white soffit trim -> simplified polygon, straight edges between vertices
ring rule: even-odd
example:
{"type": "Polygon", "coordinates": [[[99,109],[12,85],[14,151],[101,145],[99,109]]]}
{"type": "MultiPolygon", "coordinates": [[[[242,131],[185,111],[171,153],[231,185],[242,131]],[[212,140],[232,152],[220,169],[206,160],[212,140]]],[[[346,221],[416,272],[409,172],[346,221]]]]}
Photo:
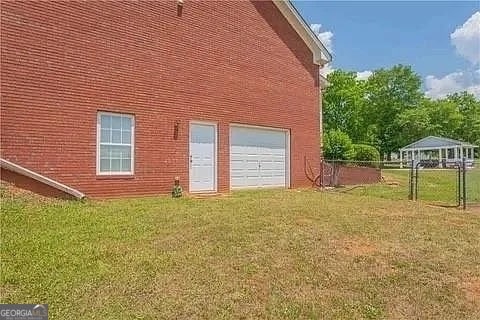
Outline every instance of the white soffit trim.
{"type": "Polygon", "coordinates": [[[332,60],[332,56],[331,55],[322,43],[309,27],[301,16],[289,0],[273,0],[273,2],[277,7],[282,14],[283,15],[313,53],[313,61],[315,64],[323,66],[324,65],[332,60]]]}
{"type": "Polygon", "coordinates": [[[0,159],[0,163],[1,167],[7,170],[23,175],[40,182],[62,191],[75,197],[81,199],[85,197],[85,195],[79,191],[58,182],[49,178],[34,172],[19,165],[13,163],[4,159],[0,159]]]}
{"type": "Polygon", "coordinates": [[[320,74],[319,73],[319,77],[322,89],[324,89],[328,87],[329,85],[330,87],[330,82],[328,81],[326,77],[320,74]]]}

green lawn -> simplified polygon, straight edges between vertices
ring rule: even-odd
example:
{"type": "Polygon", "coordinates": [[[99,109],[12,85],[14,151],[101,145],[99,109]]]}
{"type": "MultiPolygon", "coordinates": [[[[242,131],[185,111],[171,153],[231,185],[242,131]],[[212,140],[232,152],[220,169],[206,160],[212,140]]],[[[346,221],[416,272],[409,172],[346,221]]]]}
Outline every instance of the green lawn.
{"type": "MultiPolygon", "coordinates": [[[[423,169],[425,170],[419,170],[418,189],[418,200],[434,204],[449,205],[457,205],[457,185],[458,175],[456,170],[423,169]]],[[[380,184],[365,186],[353,189],[350,193],[358,195],[366,195],[396,200],[408,199],[409,189],[409,169],[385,169],[381,172],[386,182],[380,184]]],[[[469,203],[480,204],[480,168],[467,170],[466,182],[467,188],[467,198],[469,203]]]]}
{"type": "Polygon", "coordinates": [[[207,199],[157,197],[101,201],[76,202],[39,199],[2,191],[1,227],[1,303],[49,303],[50,319],[368,319],[480,319],[480,215],[452,209],[436,208],[402,200],[391,200],[368,196],[298,190],[267,190],[251,192],[239,192],[229,196],[207,199]]]}

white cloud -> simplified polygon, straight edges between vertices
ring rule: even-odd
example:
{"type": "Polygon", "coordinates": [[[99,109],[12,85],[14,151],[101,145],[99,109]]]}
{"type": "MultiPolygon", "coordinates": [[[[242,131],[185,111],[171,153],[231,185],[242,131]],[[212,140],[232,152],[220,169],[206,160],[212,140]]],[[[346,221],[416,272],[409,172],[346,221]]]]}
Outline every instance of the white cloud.
{"type": "Polygon", "coordinates": [[[372,76],[373,72],[369,70],[364,70],[366,71],[358,72],[357,71],[356,78],[359,80],[367,80],[370,76],[371,74],[372,76]]]}
{"type": "Polygon", "coordinates": [[[450,36],[451,42],[455,47],[458,54],[465,58],[474,64],[480,64],[480,11],[475,12],[462,26],[457,28],[450,36]]]}
{"type": "MultiPolygon", "coordinates": [[[[333,37],[333,33],[329,31],[322,31],[322,25],[320,24],[311,24],[310,27],[320,40],[328,51],[333,54],[333,42],[332,44],[333,37]]],[[[332,64],[330,63],[325,65],[321,70],[320,68],[320,74],[325,77],[329,74],[335,70],[332,66],[332,64]]]]}
{"type": "Polygon", "coordinates": [[[320,70],[320,74],[325,77],[329,74],[333,72],[334,71],[336,70],[332,67],[331,63],[329,63],[327,64],[321,69],[320,70]]]}
{"type": "Polygon", "coordinates": [[[333,43],[332,45],[333,33],[330,31],[323,31],[322,33],[321,29],[322,25],[320,24],[311,24],[310,26],[312,30],[317,36],[329,52],[332,53],[333,51],[333,43]]]}
{"type": "Polygon", "coordinates": [[[475,65],[480,64],[480,11],[473,14],[462,26],[458,27],[450,36],[451,42],[458,54],[473,64],[466,70],[453,72],[442,77],[437,77],[431,74],[425,78],[426,95],[432,98],[442,98],[449,94],[462,91],[466,91],[471,93],[480,99],[480,69],[476,69],[475,65]]]}
{"type": "Polygon", "coordinates": [[[442,98],[452,93],[463,91],[470,92],[480,99],[480,69],[471,72],[463,71],[454,72],[438,78],[432,75],[427,76],[425,80],[426,91],[426,95],[432,98],[442,98]]]}
{"type": "MultiPolygon", "coordinates": [[[[323,31],[322,33],[322,25],[318,23],[314,23],[310,25],[310,27],[315,34],[331,54],[333,51],[333,42],[332,44],[333,37],[333,33],[329,31],[323,31]]],[[[325,77],[329,74],[336,70],[333,68],[331,63],[327,63],[321,70],[320,68],[320,74],[325,77]]]]}

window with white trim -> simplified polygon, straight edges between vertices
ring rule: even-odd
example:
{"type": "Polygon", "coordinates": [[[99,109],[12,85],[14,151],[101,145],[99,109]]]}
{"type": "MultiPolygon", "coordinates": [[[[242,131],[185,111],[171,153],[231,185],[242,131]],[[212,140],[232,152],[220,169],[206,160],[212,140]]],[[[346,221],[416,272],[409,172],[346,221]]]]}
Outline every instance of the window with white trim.
{"type": "Polygon", "coordinates": [[[133,174],[134,162],[134,115],[103,112],[98,112],[97,121],[97,174],[102,175],[133,174]]]}

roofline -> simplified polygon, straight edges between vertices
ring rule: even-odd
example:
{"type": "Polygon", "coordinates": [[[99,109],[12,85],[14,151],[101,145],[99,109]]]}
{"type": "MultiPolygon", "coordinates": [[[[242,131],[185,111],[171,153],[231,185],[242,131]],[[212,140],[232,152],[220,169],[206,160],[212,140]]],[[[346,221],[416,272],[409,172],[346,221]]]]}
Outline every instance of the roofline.
{"type": "MultiPolygon", "coordinates": [[[[457,142],[456,144],[448,145],[449,146],[457,146],[474,148],[478,148],[479,146],[469,143],[461,141],[443,137],[433,136],[429,136],[425,137],[411,143],[399,149],[399,151],[404,151],[408,150],[419,149],[419,148],[412,148],[411,146],[415,144],[430,138],[434,138],[448,140],[452,142],[457,142]]],[[[426,147],[422,147],[420,148],[425,148],[426,147]]]]}
{"type": "MultiPolygon", "coordinates": [[[[451,146],[433,147],[428,147],[410,148],[403,148],[399,149],[400,152],[405,151],[425,150],[437,150],[447,148],[452,148],[456,146],[451,145],[451,146]]],[[[473,145],[457,145],[457,147],[468,148],[476,149],[479,146],[473,145]]]]}
{"type": "Polygon", "coordinates": [[[409,148],[412,145],[420,142],[424,140],[435,136],[428,136],[423,138],[422,138],[407,145],[400,149],[400,150],[409,148]]]}
{"type": "Polygon", "coordinates": [[[272,0],[282,14],[298,34],[313,53],[313,63],[322,66],[332,61],[332,56],[331,54],[311,29],[303,18],[297,10],[290,0],[272,0]]]}

